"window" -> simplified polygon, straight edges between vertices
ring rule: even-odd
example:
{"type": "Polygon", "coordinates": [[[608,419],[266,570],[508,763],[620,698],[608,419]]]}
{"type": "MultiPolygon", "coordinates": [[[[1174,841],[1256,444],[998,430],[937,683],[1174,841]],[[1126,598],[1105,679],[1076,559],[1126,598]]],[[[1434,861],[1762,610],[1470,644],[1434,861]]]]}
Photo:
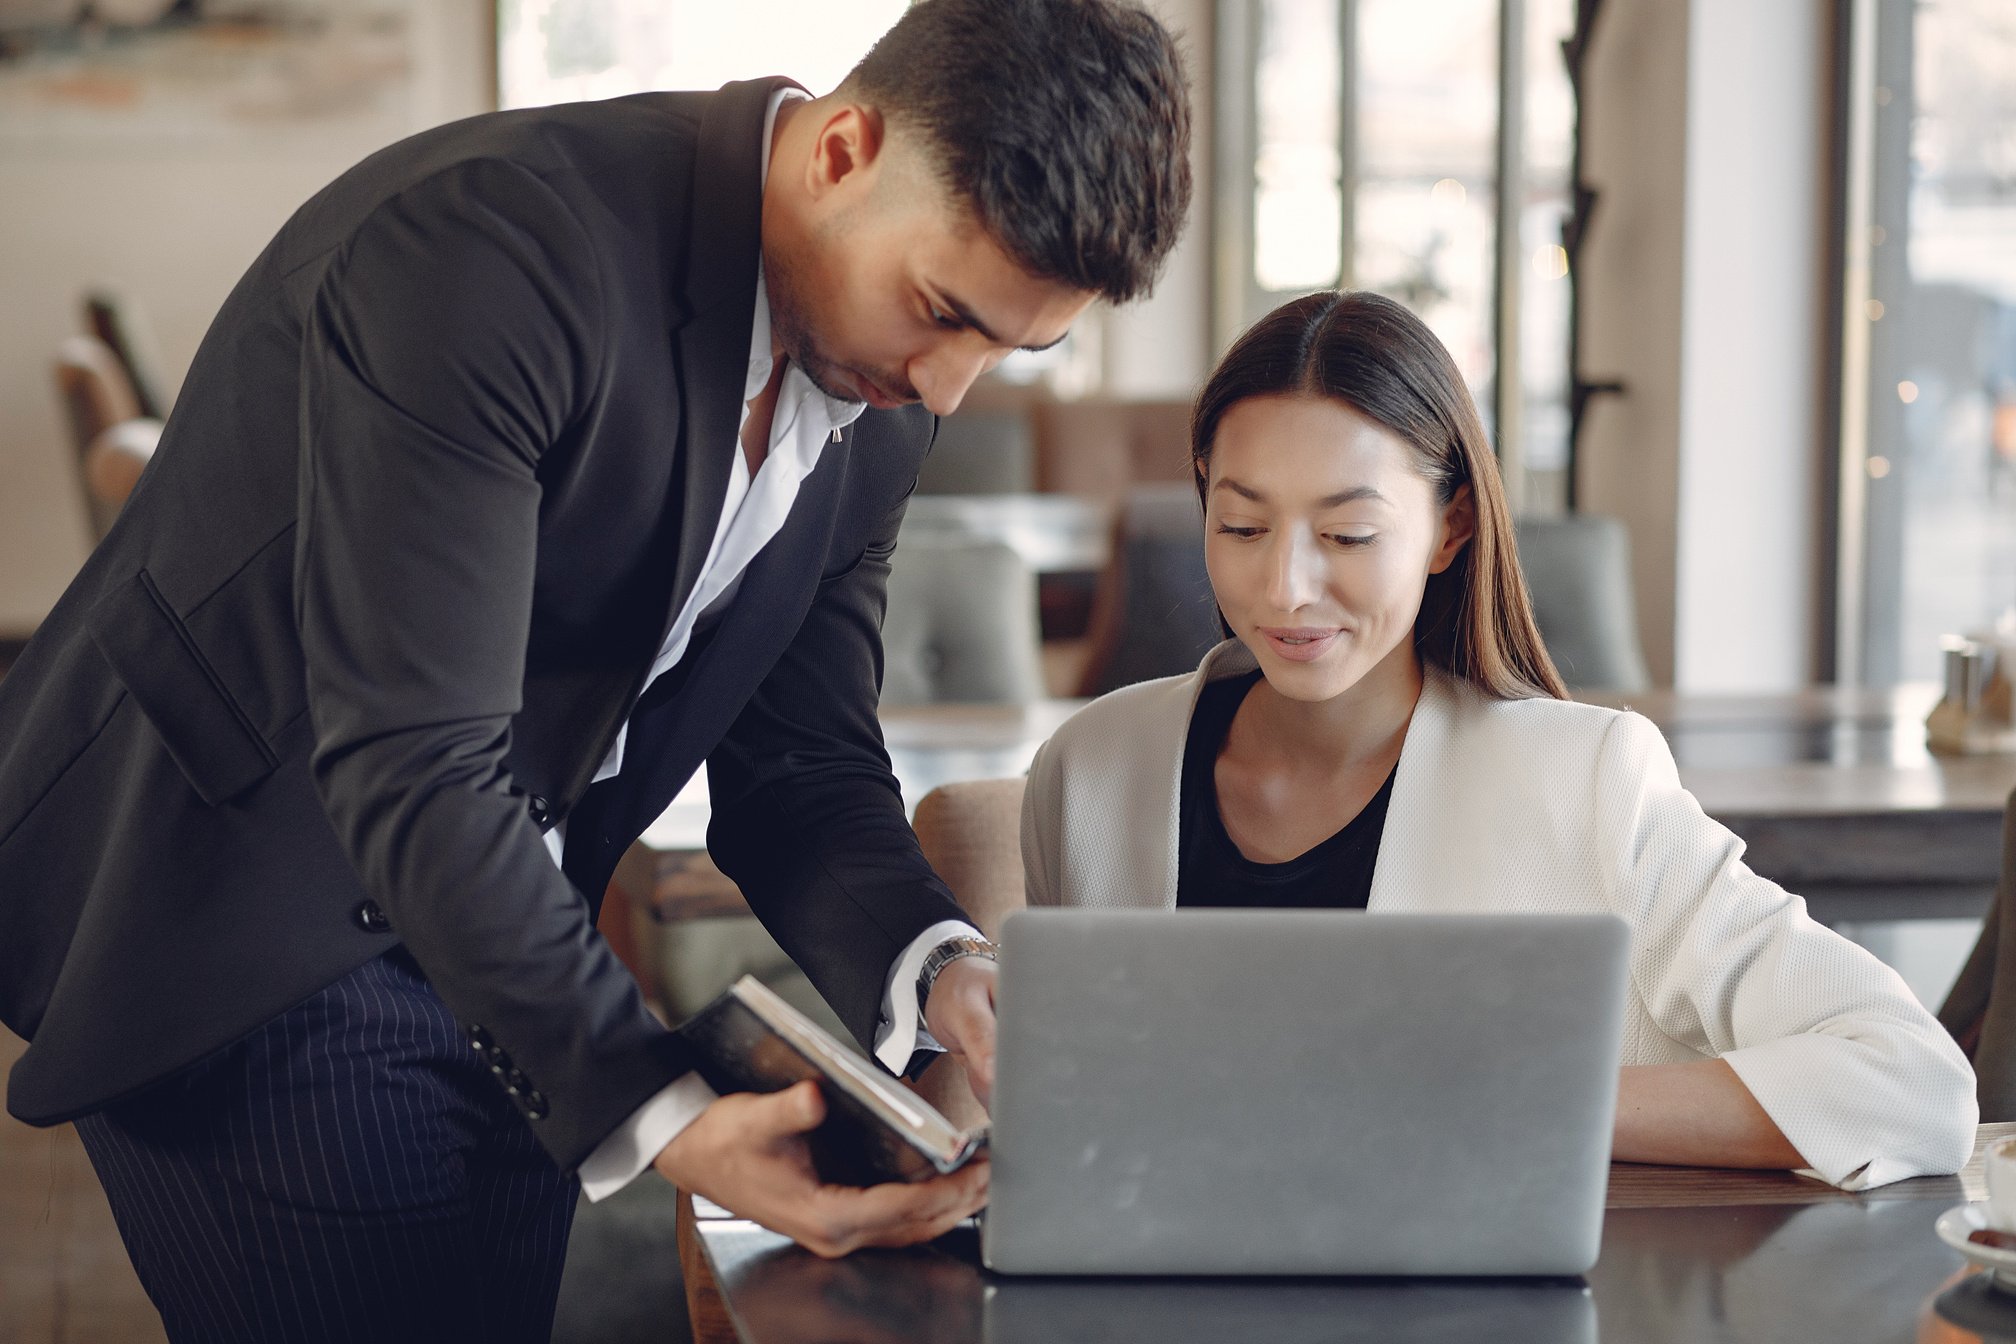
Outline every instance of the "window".
{"type": "Polygon", "coordinates": [[[1873,48],[1843,86],[1851,128],[1849,176],[1866,173],[1866,205],[1847,207],[1845,248],[1851,280],[1844,303],[1844,396],[1860,404],[1844,408],[1844,567],[1861,591],[1844,591],[1842,674],[1876,687],[1941,676],[1940,637],[1990,627],[2016,603],[2016,12],[2003,0],[1876,0],[1862,8],[1862,39],[1873,48]],[[1859,139],[1851,131],[1857,117],[1867,129],[1859,139]]]}
{"type": "Polygon", "coordinates": [[[1502,446],[1515,439],[1517,451],[1507,455],[1508,483],[1527,511],[1557,512],[1566,501],[1568,285],[1561,227],[1568,208],[1573,106],[1560,46],[1574,26],[1574,0],[1229,0],[1219,8],[1218,162],[1250,164],[1250,174],[1221,173],[1215,209],[1220,248],[1217,344],[1222,349],[1241,330],[1292,296],[1336,284],[1385,292],[1415,310],[1449,347],[1502,446]],[[1509,115],[1517,174],[1509,209],[1499,202],[1500,119],[1509,115]],[[1501,33],[1518,42],[1514,80],[1501,83],[1501,33]],[[1499,329],[1507,317],[1518,349],[1501,361],[1499,329]],[[1513,379],[1502,399],[1495,384],[1502,363],[1513,379]],[[1510,417],[1510,434],[1496,431],[1496,420],[1510,417]],[[1501,255],[1500,229],[1513,236],[1501,255]]]}
{"type": "Polygon", "coordinates": [[[794,5],[784,22],[774,6],[691,0],[499,0],[499,76],[501,105],[508,108],[618,96],[642,91],[712,89],[731,80],[788,74],[816,94],[828,93],[905,10],[908,0],[823,0],[817,5],[794,5]]]}

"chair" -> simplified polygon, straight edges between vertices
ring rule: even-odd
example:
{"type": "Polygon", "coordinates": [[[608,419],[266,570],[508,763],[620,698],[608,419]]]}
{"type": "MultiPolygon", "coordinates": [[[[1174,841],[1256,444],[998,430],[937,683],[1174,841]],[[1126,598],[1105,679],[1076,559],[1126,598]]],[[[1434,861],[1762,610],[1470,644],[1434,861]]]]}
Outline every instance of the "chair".
{"type": "Polygon", "coordinates": [[[136,396],[140,416],[165,420],[169,404],[155,371],[158,365],[148,324],[135,301],[115,290],[103,287],[86,292],[84,313],[87,329],[111,350],[125,372],[136,396]]]}
{"type": "Polygon", "coordinates": [[[1190,671],[1224,636],[1205,566],[1202,511],[1193,483],[1181,482],[1131,487],[1116,521],[1112,559],[1094,597],[1087,661],[1078,694],[1091,697],[1133,683],[1190,671]]]}
{"type": "Polygon", "coordinates": [[[1627,533],[1619,520],[1585,515],[1556,518],[1526,518],[1515,521],[1516,543],[1540,634],[1562,678],[1571,689],[1634,692],[1649,688],[1650,678],[1638,640],[1627,533]]]}
{"type": "Polygon", "coordinates": [[[1036,431],[1036,489],[1046,492],[1069,493],[1118,505],[1136,483],[1188,481],[1192,472],[1189,444],[1190,404],[1186,401],[1082,401],[1037,402],[1032,406],[1036,431]]]}
{"type": "Polygon", "coordinates": [[[1017,553],[1004,542],[915,536],[899,542],[892,561],[883,638],[885,669],[881,703],[892,705],[932,703],[1026,703],[1044,696],[1035,579],[1017,553]]]}
{"type": "Polygon", "coordinates": [[[54,368],[57,391],[69,424],[94,537],[104,537],[159,439],[159,421],[142,420],[138,397],[116,353],[102,341],[89,335],[66,338],[58,347],[54,368]],[[138,423],[139,428],[121,428],[138,423]]]}
{"type": "Polygon", "coordinates": [[[1015,778],[950,783],[930,791],[918,802],[913,824],[926,859],[949,887],[960,906],[988,938],[998,939],[1005,916],[1025,906],[1026,894],[1020,847],[1020,817],[1026,780],[1015,778]]]}
{"type": "Polygon", "coordinates": [[[1027,493],[1034,488],[1034,447],[1029,415],[1019,409],[964,409],[942,420],[932,447],[919,472],[916,489],[922,495],[1027,493]]]}
{"type": "Polygon", "coordinates": [[[1982,1123],[2016,1121],[2016,912],[2007,908],[2016,898],[2016,793],[2012,793],[2004,811],[2000,878],[1977,941],[1937,1014],[1939,1019],[1974,1065],[1982,1123]]]}
{"type": "Polygon", "coordinates": [[[131,494],[158,446],[165,422],[141,416],[115,424],[98,435],[90,445],[81,464],[87,497],[94,511],[94,526],[102,512],[101,538],[131,494]]]}
{"type": "MultiPolygon", "coordinates": [[[[965,912],[989,939],[998,939],[1005,916],[1025,905],[1026,895],[1020,848],[1020,816],[1026,781],[1019,778],[953,783],[934,789],[919,801],[913,823],[925,858],[946,883],[965,912]]],[[[919,1093],[956,1123],[966,1127],[986,1117],[958,1063],[946,1056],[930,1064],[916,1086],[919,1093]]]]}

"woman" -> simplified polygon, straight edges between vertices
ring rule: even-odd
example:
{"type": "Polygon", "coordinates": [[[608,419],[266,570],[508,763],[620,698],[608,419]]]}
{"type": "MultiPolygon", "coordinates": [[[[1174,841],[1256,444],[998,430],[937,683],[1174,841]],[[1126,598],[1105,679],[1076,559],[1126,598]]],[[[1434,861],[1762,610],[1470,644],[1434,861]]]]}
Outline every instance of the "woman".
{"type": "Polygon", "coordinates": [[[1810,1170],[1848,1190],[1960,1168],[1969,1155],[1977,1114],[1971,1070],[1959,1050],[1888,967],[1806,917],[1803,902],[1746,870],[1741,841],[1706,816],[1683,788],[1661,734],[1640,716],[1568,702],[1532,621],[1497,471],[1476,411],[1446,350],[1405,308],[1372,294],[1323,292],[1286,304],[1243,336],[1210,379],[1194,412],[1193,446],[1212,588],[1230,636],[1192,674],[1121,689],[1088,706],[1045,746],[1031,770],[1022,825],[1030,904],[1328,906],[1407,912],[1615,912],[1630,924],[1630,992],[1613,1155],[1623,1161],[1810,1170]]]}

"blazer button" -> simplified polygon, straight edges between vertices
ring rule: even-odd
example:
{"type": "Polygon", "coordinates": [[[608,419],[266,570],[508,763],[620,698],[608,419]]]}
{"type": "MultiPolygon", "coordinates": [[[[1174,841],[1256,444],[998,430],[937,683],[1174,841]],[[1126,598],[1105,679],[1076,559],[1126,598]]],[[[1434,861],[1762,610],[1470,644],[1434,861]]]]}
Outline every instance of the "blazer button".
{"type": "Polygon", "coordinates": [[[547,799],[537,794],[528,797],[527,808],[529,817],[537,826],[545,827],[551,819],[551,810],[547,799]]]}
{"type": "Polygon", "coordinates": [[[367,932],[376,934],[390,932],[392,928],[392,923],[375,901],[365,900],[354,909],[353,918],[358,925],[367,932]]]}

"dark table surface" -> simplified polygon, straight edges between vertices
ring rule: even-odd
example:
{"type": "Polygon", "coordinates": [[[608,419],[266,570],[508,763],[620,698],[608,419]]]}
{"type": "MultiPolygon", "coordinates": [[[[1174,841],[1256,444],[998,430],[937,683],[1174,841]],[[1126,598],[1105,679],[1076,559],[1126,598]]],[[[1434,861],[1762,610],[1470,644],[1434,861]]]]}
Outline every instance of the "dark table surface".
{"type": "MultiPolygon", "coordinates": [[[[2016,1340],[2016,1299],[1994,1290],[1934,1235],[1933,1224],[1946,1207],[1981,1195],[1977,1160],[1962,1176],[1916,1180],[1853,1196],[1785,1173],[1701,1172],[1619,1165],[1613,1169],[1601,1258],[1586,1280],[1354,1280],[1018,1279],[992,1275],[979,1266],[977,1235],[970,1225],[927,1247],[823,1261],[752,1224],[726,1218],[700,1221],[700,1238],[744,1344],[1222,1344],[1226,1342],[1463,1341],[1467,1344],[1655,1344],[1702,1341],[1879,1344],[2016,1340]]],[[[1984,1126],[1983,1141],[2016,1132],[2016,1125],[1984,1126]]]]}

